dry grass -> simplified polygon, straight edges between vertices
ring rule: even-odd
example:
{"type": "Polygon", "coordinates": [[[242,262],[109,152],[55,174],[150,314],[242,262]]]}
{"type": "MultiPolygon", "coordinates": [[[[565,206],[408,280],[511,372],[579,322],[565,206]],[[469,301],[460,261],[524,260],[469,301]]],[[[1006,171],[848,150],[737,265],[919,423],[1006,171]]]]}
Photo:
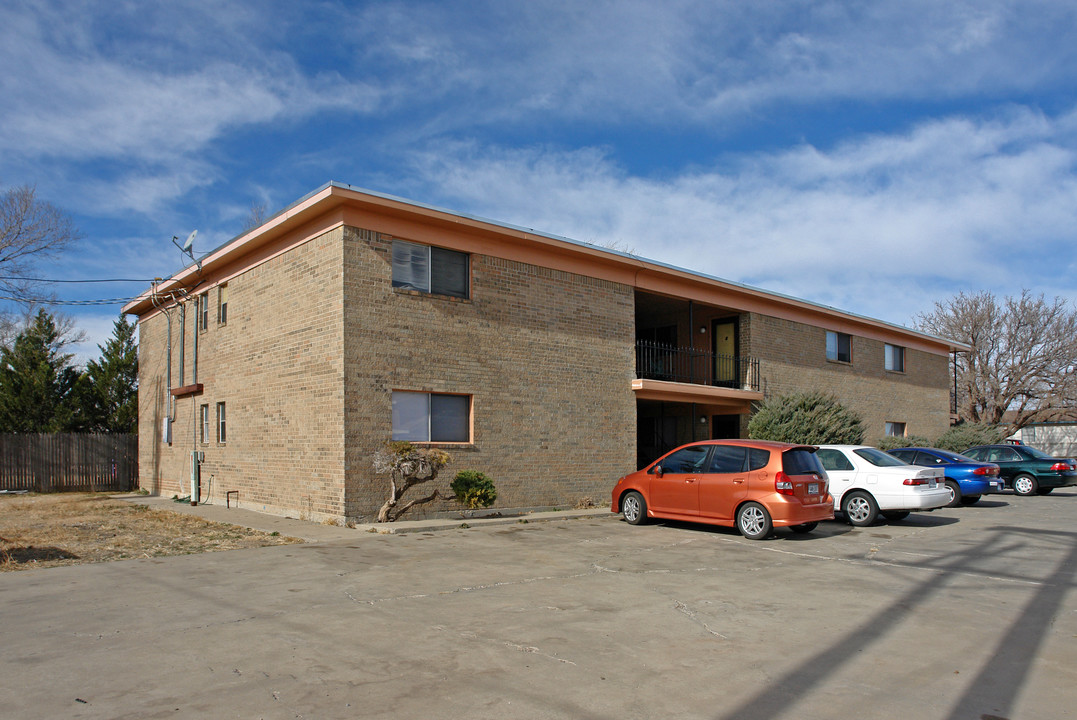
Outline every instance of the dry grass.
{"type": "Polygon", "coordinates": [[[294,538],[273,535],[227,524],[210,522],[193,516],[149,508],[143,505],[113,499],[107,494],[66,493],[62,494],[0,495],[0,571],[111,561],[120,559],[177,555],[302,542],[294,538]]]}

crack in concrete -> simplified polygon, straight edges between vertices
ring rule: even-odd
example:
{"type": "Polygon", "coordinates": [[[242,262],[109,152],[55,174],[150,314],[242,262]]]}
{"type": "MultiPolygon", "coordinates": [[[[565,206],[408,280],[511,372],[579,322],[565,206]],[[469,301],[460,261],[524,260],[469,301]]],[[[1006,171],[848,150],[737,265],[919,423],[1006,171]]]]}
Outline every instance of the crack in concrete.
{"type": "Polygon", "coordinates": [[[728,640],[728,637],[710,628],[706,622],[697,617],[696,613],[684,603],[674,599],[674,609],[688,617],[692,622],[702,627],[707,632],[717,637],[728,640]]]}

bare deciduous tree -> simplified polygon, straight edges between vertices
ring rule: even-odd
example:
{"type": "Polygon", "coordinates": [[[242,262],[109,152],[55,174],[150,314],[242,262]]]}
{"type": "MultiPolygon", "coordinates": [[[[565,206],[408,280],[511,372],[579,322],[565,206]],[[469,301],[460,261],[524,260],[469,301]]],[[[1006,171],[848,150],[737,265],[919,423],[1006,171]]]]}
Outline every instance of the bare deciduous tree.
{"type": "Polygon", "coordinates": [[[959,416],[966,422],[1003,425],[1014,431],[1031,423],[1047,419],[1059,410],[1077,408],[1077,312],[1063,297],[1049,301],[1026,290],[1018,297],[1008,297],[1000,301],[990,292],[967,294],[962,292],[946,301],[936,303],[933,312],[917,315],[916,325],[920,330],[969,345],[972,350],[956,354],[957,407],[959,416]]]}
{"type": "Polygon", "coordinates": [[[28,298],[34,285],[32,281],[17,279],[31,276],[37,260],[54,255],[79,238],[80,234],[69,217],[58,208],[47,202],[38,200],[34,186],[25,185],[4,191],[0,196],[0,292],[7,297],[23,301],[28,298]]]}
{"type": "MultiPolygon", "coordinates": [[[[0,299],[25,303],[22,320],[16,314],[0,310],[0,346],[8,347],[21,328],[28,325],[27,320],[35,315],[37,309],[29,299],[39,292],[39,284],[31,280],[37,260],[53,256],[81,236],[68,216],[50,203],[38,200],[34,186],[25,185],[0,192],[0,299]]],[[[61,327],[61,336],[71,341],[71,328],[61,327]]]]}
{"type": "Polygon", "coordinates": [[[243,232],[247,232],[261,226],[268,218],[268,213],[266,203],[252,203],[249,214],[244,225],[243,232]]]}

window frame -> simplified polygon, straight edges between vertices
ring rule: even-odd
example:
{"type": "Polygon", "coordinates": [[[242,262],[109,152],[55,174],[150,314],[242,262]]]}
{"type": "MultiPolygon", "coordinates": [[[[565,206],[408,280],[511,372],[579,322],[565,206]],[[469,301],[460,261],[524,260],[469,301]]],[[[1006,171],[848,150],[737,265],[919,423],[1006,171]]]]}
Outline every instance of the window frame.
{"type": "Polygon", "coordinates": [[[221,283],[217,289],[217,325],[227,325],[228,296],[228,283],[221,283]]]}
{"type": "Polygon", "coordinates": [[[848,364],[852,364],[852,335],[836,331],[826,330],[826,337],[825,352],[827,361],[848,364]],[[845,338],[846,352],[846,358],[842,359],[842,339],[845,338]],[[831,351],[831,338],[834,338],[834,347],[833,354],[831,351]]]}
{"type": "Polygon", "coordinates": [[[418,292],[438,297],[446,297],[467,300],[471,298],[471,257],[468,253],[432,245],[427,245],[394,238],[392,242],[390,265],[392,288],[405,291],[418,292]],[[439,268],[446,268],[448,259],[463,262],[463,287],[458,291],[445,290],[442,278],[438,276],[439,268]],[[422,252],[425,265],[421,270],[422,277],[415,277],[415,270],[421,263],[408,263],[410,278],[402,279],[397,277],[398,257],[397,248],[408,249],[411,258],[417,250],[422,252]]]}
{"type": "Polygon", "coordinates": [[[208,330],[208,291],[198,295],[198,308],[197,323],[199,331],[203,332],[208,330]]]}
{"type": "Polygon", "coordinates": [[[216,439],[218,444],[223,445],[227,443],[227,432],[226,403],[222,401],[216,403],[216,439]]]}
{"type": "Polygon", "coordinates": [[[890,421],[884,421],[884,437],[908,437],[908,430],[906,422],[890,421]],[[900,429],[901,433],[895,433],[891,431],[894,430],[900,429]]]}
{"type": "Polygon", "coordinates": [[[884,343],[884,369],[890,372],[905,373],[905,347],[886,343],[884,343]]]}
{"type": "MultiPolygon", "coordinates": [[[[394,389],[392,393],[391,436],[393,441],[403,441],[422,444],[438,444],[467,445],[473,443],[474,396],[465,393],[432,392],[394,389]],[[462,419],[464,439],[446,439],[447,435],[440,435],[435,439],[435,421],[438,417],[438,413],[435,409],[435,398],[450,398],[458,400],[462,399],[467,404],[463,418],[454,418],[454,424],[459,424],[462,419]],[[424,438],[410,437],[406,427],[398,427],[398,407],[397,400],[397,396],[411,396],[413,400],[425,396],[424,416],[417,419],[425,422],[424,438]]],[[[403,397],[399,406],[403,410],[403,397]]],[[[401,418],[403,422],[413,418],[401,418]]]]}
{"type": "Polygon", "coordinates": [[[199,405],[200,420],[199,422],[200,428],[200,443],[204,445],[208,444],[210,432],[209,425],[209,403],[199,405]]]}

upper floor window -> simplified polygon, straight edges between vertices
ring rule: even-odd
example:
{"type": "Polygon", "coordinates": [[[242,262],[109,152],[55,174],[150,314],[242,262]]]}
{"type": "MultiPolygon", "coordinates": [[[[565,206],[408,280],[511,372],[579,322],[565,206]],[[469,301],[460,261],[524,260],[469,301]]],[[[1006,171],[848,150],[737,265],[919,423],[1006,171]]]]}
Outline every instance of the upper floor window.
{"type": "Polygon", "coordinates": [[[886,370],[898,372],[904,372],[905,347],[884,344],[884,366],[886,370]]]}
{"type": "Polygon", "coordinates": [[[208,293],[203,293],[198,296],[198,329],[203,331],[207,329],[208,325],[208,293]]]}
{"type": "Polygon", "coordinates": [[[833,331],[827,331],[826,336],[826,356],[828,360],[840,362],[851,363],[851,336],[847,334],[833,331]]]}
{"type": "Polygon", "coordinates": [[[470,442],[470,397],[466,395],[425,393],[420,392],[392,391],[392,440],[397,441],[436,442],[470,442]]]}
{"type": "Polygon", "coordinates": [[[223,284],[218,287],[218,324],[225,325],[227,321],[228,299],[228,284],[223,284]]]}
{"type": "Polygon", "coordinates": [[[888,437],[906,437],[906,423],[902,422],[893,422],[887,421],[885,424],[885,435],[888,437]]]}
{"type": "Polygon", "coordinates": [[[204,444],[209,442],[210,436],[210,429],[209,404],[202,404],[200,407],[200,442],[204,444]]]}
{"type": "Polygon", "coordinates": [[[217,426],[217,442],[223,444],[227,442],[226,425],[226,404],[223,402],[218,402],[216,406],[217,426]]]}
{"type": "Polygon", "coordinates": [[[462,298],[468,298],[468,255],[460,252],[398,240],[394,240],[392,250],[392,283],[394,287],[462,298]]]}

